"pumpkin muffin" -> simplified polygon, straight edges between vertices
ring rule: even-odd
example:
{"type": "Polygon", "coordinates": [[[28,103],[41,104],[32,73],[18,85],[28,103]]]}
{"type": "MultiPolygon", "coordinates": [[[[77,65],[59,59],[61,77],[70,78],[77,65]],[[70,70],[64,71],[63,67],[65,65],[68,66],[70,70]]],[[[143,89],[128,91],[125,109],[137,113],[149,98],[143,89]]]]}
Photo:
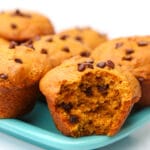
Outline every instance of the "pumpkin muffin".
{"type": "Polygon", "coordinates": [[[77,41],[70,37],[62,35],[49,35],[45,36],[42,36],[37,38],[37,36],[34,40],[30,40],[27,42],[23,44],[30,47],[32,47],[39,53],[45,56],[46,62],[47,60],[47,65],[45,66],[45,70],[48,71],[48,70],[53,68],[61,64],[64,60],[76,55],[80,55],[83,57],[89,57],[91,53],[91,49],[85,44],[83,44],[78,41],[77,41]]]}
{"type": "Polygon", "coordinates": [[[44,74],[45,72],[44,67],[45,67],[47,63],[44,56],[33,49],[25,46],[17,46],[17,43],[12,41],[8,44],[4,44],[4,43],[0,45],[0,118],[11,118],[18,117],[21,115],[25,114],[30,111],[33,107],[35,103],[38,91],[38,85],[39,81],[44,74]]]}
{"type": "Polygon", "coordinates": [[[50,20],[46,17],[36,12],[24,11],[17,9],[18,10],[10,11],[5,11],[0,13],[0,37],[2,37],[9,40],[18,41],[24,41],[32,38],[38,35],[43,35],[52,34],[54,33],[54,29],[52,24],[50,20]]]}
{"type": "Polygon", "coordinates": [[[128,72],[123,71],[118,67],[110,60],[105,61],[95,61],[89,58],[73,57],[55,68],[51,70],[44,76],[40,82],[40,90],[46,97],[49,109],[56,125],[59,130],[64,134],[68,136],[77,137],[96,134],[97,135],[105,135],[112,136],[116,134],[120,129],[128,115],[132,107],[139,99],[141,95],[140,86],[138,82],[134,76],[128,72]]]}
{"type": "Polygon", "coordinates": [[[102,34],[89,27],[85,27],[81,28],[74,28],[65,30],[60,33],[57,34],[69,36],[75,39],[76,40],[86,44],[91,48],[92,48],[92,49],[96,47],[102,43],[106,41],[107,41],[107,36],[104,34],[102,34]]]}
{"type": "Polygon", "coordinates": [[[150,106],[150,36],[136,36],[134,37],[125,37],[112,40],[109,41],[96,48],[93,52],[92,57],[95,59],[100,60],[98,59],[103,59],[104,61],[110,59],[116,63],[118,65],[122,67],[122,69],[130,71],[139,81],[141,85],[142,89],[142,95],[141,99],[136,105],[137,108],[142,108],[148,106],[150,106]]]}

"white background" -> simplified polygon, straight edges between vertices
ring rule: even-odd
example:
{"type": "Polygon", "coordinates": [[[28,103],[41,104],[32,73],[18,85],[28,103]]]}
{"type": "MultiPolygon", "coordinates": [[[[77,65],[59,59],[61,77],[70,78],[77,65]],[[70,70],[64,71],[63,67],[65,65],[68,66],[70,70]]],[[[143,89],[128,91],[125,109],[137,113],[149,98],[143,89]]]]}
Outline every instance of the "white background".
{"type": "MultiPolygon", "coordinates": [[[[134,35],[150,35],[150,0],[0,0],[0,10],[19,8],[38,11],[50,17],[50,18],[54,24],[55,28],[57,32],[63,29],[75,26],[90,26],[98,30],[108,34],[109,37],[112,38],[123,36],[134,35]]],[[[149,142],[150,140],[150,123],[139,130],[135,133],[124,139],[114,144],[100,150],[149,150],[150,146],[149,142]]],[[[40,150],[40,148],[24,142],[9,136],[2,133],[0,133],[0,150],[28,150],[26,149],[35,150],[40,150]]]]}

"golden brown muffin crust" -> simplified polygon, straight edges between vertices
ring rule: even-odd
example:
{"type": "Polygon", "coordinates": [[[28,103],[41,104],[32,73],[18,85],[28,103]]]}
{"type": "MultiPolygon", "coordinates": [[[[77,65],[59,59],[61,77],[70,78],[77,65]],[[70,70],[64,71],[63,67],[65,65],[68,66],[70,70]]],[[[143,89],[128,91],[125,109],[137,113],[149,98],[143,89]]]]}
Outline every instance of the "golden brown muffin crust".
{"type": "Polygon", "coordinates": [[[105,60],[109,59],[113,60],[116,64],[122,67],[122,69],[130,71],[140,82],[142,87],[142,97],[138,104],[137,103],[138,107],[141,107],[150,106],[150,91],[149,93],[150,85],[150,40],[150,36],[136,36],[134,37],[120,38],[112,40],[109,41],[96,48],[93,52],[91,57],[92,57],[98,60],[99,59],[101,59],[105,60]]]}
{"type": "MultiPolygon", "coordinates": [[[[91,53],[91,49],[86,45],[81,43],[80,42],[73,39],[71,37],[59,35],[50,35],[46,36],[41,36],[40,39],[36,40],[33,42],[33,46],[41,55],[45,55],[46,58],[47,56],[47,71],[52,68],[62,63],[64,60],[76,55],[81,55],[84,57],[89,57],[91,53]]],[[[46,69],[46,66],[45,67],[46,69]]]]}
{"type": "Polygon", "coordinates": [[[0,23],[1,21],[0,28],[0,36],[9,40],[20,41],[28,40],[29,39],[34,37],[38,35],[43,35],[52,34],[54,33],[54,29],[52,24],[51,23],[49,19],[44,16],[40,14],[35,12],[26,11],[18,10],[19,9],[12,11],[6,11],[2,13],[0,13],[0,23]]]}
{"type": "Polygon", "coordinates": [[[57,34],[69,36],[82,43],[84,43],[88,45],[89,47],[93,49],[94,48],[106,41],[107,41],[107,36],[104,34],[100,33],[89,27],[85,27],[81,28],[77,27],[78,28],[74,28],[66,30],[65,30],[57,34]]]}
{"type": "Polygon", "coordinates": [[[8,118],[17,117],[26,113],[30,111],[33,107],[37,98],[38,92],[38,83],[40,79],[45,73],[45,68],[44,68],[47,63],[44,55],[43,55],[34,49],[26,46],[20,45],[19,47],[16,42],[12,41],[12,42],[4,43],[0,45],[0,118],[8,118]]]}
{"type": "Polygon", "coordinates": [[[150,79],[150,72],[149,68],[150,64],[150,58],[149,60],[150,54],[150,36],[134,36],[136,37],[122,38],[111,40],[107,42],[96,48],[93,52],[91,57],[95,58],[96,59],[112,59],[116,63],[126,69],[126,68],[131,72],[137,77],[140,77],[146,79],[150,79]]]}
{"type": "Polygon", "coordinates": [[[134,103],[138,101],[141,95],[140,87],[138,81],[128,72],[123,71],[118,67],[110,60],[105,62],[101,61],[97,61],[93,62],[90,58],[85,58],[75,57],[65,61],[60,65],[50,71],[44,76],[40,82],[40,89],[46,97],[48,104],[50,110],[57,127],[62,133],[66,135],[75,137],[94,134],[105,134],[110,136],[115,134],[118,132],[129,113],[134,103]],[[102,65],[103,62],[106,65],[102,65]]]}

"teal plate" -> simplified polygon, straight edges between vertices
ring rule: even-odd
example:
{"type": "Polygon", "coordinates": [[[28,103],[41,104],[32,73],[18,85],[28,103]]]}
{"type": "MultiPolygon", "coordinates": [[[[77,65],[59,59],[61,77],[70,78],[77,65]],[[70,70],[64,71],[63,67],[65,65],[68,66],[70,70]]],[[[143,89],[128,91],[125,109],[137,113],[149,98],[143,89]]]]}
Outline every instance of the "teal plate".
{"type": "Polygon", "coordinates": [[[56,128],[53,122],[46,105],[44,102],[38,102],[33,111],[29,114],[25,116],[20,119],[1,119],[0,122],[0,130],[6,133],[14,136],[18,138],[31,143],[39,146],[43,148],[53,150],[57,149],[74,150],[86,150],[100,148],[115,142],[127,136],[146,123],[150,122],[150,108],[147,108],[141,111],[134,113],[131,114],[128,118],[125,124],[117,135],[112,137],[102,136],[88,136],[84,137],[76,138],[67,137],[61,134],[56,128]]]}

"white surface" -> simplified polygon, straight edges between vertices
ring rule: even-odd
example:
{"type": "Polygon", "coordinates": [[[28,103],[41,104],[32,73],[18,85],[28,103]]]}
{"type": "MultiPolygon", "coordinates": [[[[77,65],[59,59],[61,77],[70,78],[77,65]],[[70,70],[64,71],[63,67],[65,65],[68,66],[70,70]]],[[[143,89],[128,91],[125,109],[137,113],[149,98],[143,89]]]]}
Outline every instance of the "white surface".
{"type": "MultiPolygon", "coordinates": [[[[20,0],[0,0],[0,10],[10,9],[17,8],[21,8],[38,11],[50,17],[55,26],[57,32],[68,27],[77,26],[90,26],[100,31],[107,33],[111,38],[115,37],[131,35],[137,35],[150,34],[150,22],[149,17],[150,13],[149,0],[89,0],[36,0],[24,0],[26,1],[20,0]]],[[[150,143],[149,145],[150,138],[150,124],[149,124],[127,138],[105,148],[100,149],[103,150],[142,150],[144,147],[144,150],[150,150],[150,143]]],[[[40,148],[34,146],[1,133],[0,134],[0,150],[28,150],[26,149],[33,150],[40,150],[40,148]]]]}

